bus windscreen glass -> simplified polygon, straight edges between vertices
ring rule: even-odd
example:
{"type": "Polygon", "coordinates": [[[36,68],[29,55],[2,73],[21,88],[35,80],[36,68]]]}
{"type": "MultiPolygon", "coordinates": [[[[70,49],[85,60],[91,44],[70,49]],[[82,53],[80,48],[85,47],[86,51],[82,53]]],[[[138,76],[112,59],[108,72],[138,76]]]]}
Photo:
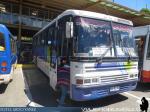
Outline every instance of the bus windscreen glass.
{"type": "MultiPolygon", "coordinates": [[[[88,55],[86,56],[98,56],[98,57],[102,55],[109,48],[111,44],[111,40],[110,36],[111,31],[110,22],[108,22],[101,20],[86,18],[80,17],[76,17],[75,22],[76,22],[77,34],[77,53],[83,53],[88,55]]],[[[109,52],[109,56],[111,56],[110,54],[109,52]]]]}
{"type": "Polygon", "coordinates": [[[132,26],[125,25],[116,23],[114,23],[112,24],[113,30],[113,37],[114,39],[117,52],[117,56],[121,56],[126,57],[130,56],[131,57],[137,56],[137,54],[135,48],[135,44],[134,39],[132,35],[132,26]]]}
{"type": "Polygon", "coordinates": [[[5,41],[4,37],[2,33],[0,33],[0,51],[5,51],[5,41]]]}
{"type": "Polygon", "coordinates": [[[147,60],[150,60],[150,36],[149,34],[149,39],[147,51],[147,60]]]}

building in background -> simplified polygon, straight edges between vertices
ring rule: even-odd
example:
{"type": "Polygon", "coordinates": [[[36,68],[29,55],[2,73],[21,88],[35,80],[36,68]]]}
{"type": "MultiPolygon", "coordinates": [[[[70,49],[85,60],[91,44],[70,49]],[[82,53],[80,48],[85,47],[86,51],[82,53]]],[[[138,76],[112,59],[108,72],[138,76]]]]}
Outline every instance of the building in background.
{"type": "MultiPolygon", "coordinates": [[[[110,15],[116,16],[122,18],[128,19],[132,21],[133,21],[134,25],[137,26],[143,25],[150,24],[150,16],[139,13],[139,12],[117,4],[112,1],[114,0],[0,0],[0,23],[4,24],[7,26],[14,36],[17,36],[18,42],[19,57],[24,53],[21,53],[30,49],[29,53],[30,51],[31,53],[32,46],[31,41],[32,41],[32,36],[38,31],[46,25],[52,20],[59,14],[68,9],[73,9],[86,10],[96,12],[104,13],[110,15]],[[31,47],[25,47],[27,46],[31,46],[31,47]]],[[[31,57],[33,56],[28,56],[31,57]]]]}
{"type": "Polygon", "coordinates": [[[15,37],[16,35],[18,39],[18,48],[19,54],[18,52],[19,57],[21,57],[19,60],[23,61],[21,60],[32,60],[27,58],[33,56],[23,57],[27,59],[22,59],[22,57],[21,55],[25,55],[25,51],[29,53],[27,54],[31,54],[31,48],[32,48],[31,44],[32,40],[32,36],[40,29],[49,23],[56,15],[56,13],[50,13],[50,11],[48,9],[44,8],[41,7],[41,8],[33,6],[32,4],[28,3],[25,5],[21,4],[21,2],[22,0],[17,2],[17,0],[11,1],[13,0],[6,0],[4,1],[0,0],[0,23],[7,25],[7,26],[15,37]]]}

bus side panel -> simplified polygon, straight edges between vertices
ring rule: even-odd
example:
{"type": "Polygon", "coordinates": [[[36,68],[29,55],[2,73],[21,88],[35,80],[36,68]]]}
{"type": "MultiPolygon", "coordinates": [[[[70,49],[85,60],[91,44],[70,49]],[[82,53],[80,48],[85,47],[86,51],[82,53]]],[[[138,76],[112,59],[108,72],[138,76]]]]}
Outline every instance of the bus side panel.
{"type": "Polygon", "coordinates": [[[144,82],[150,82],[150,60],[149,51],[148,53],[149,47],[150,45],[148,44],[150,44],[149,37],[150,34],[149,34],[146,36],[146,40],[144,54],[144,58],[143,62],[144,60],[143,65],[143,70],[141,72],[141,81],[144,82]]]}

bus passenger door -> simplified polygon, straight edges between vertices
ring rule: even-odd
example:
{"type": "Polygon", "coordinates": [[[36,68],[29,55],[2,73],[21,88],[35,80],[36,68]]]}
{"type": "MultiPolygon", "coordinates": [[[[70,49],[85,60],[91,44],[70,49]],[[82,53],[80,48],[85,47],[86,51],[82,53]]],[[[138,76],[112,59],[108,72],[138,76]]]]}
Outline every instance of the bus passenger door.
{"type": "MultiPolygon", "coordinates": [[[[55,90],[55,89],[57,82],[57,60],[56,56],[52,55],[51,60],[50,74],[50,83],[51,87],[55,90]]],[[[53,52],[54,52],[54,51],[53,50],[53,52]]],[[[53,54],[53,53],[52,52],[52,54],[53,54]]]]}
{"type": "Polygon", "coordinates": [[[136,37],[135,41],[136,39],[136,43],[138,50],[137,49],[139,58],[138,67],[139,70],[140,72],[143,68],[144,57],[145,47],[146,40],[146,36],[139,36],[141,37],[136,37]]]}
{"type": "Polygon", "coordinates": [[[55,34],[56,36],[55,31],[53,31],[52,42],[51,51],[52,49],[51,54],[51,63],[50,67],[51,65],[50,70],[50,83],[51,87],[55,90],[55,88],[57,84],[57,53],[56,49],[57,51],[56,42],[56,38],[55,34]]]}

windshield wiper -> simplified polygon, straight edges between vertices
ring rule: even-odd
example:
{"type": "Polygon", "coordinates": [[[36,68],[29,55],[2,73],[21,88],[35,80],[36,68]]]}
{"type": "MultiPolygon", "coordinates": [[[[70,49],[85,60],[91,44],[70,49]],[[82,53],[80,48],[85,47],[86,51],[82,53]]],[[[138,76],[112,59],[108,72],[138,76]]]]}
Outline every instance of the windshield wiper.
{"type": "Polygon", "coordinates": [[[104,57],[112,47],[112,43],[105,52],[98,58],[97,59],[96,61],[99,63],[102,63],[102,60],[104,57]]]}
{"type": "Polygon", "coordinates": [[[130,54],[128,49],[124,47],[127,46],[125,43],[124,44],[121,38],[121,42],[124,53],[127,53],[128,55],[128,62],[131,61],[131,57],[132,57],[130,54]]]}

